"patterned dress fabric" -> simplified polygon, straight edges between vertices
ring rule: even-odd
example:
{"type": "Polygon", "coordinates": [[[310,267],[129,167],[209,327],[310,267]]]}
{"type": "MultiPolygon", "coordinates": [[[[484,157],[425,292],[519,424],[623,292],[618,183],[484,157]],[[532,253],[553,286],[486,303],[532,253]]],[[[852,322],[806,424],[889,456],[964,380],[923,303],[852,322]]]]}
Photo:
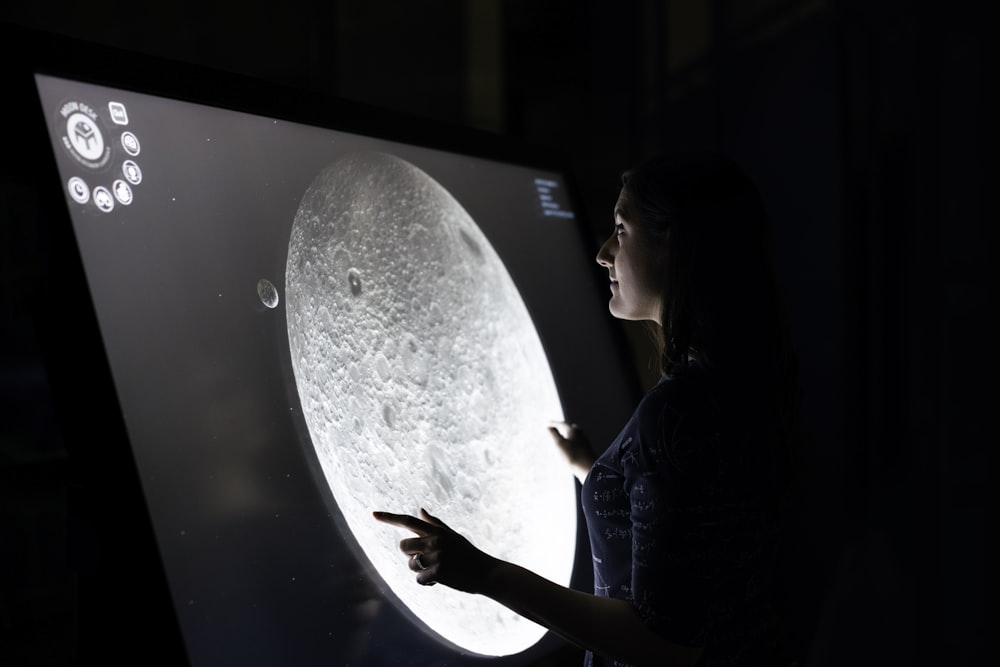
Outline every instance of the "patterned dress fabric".
{"type": "MultiPolygon", "coordinates": [[[[774,665],[779,625],[770,605],[777,552],[779,483],[782,478],[773,414],[754,392],[738,393],[703,370],[691,369],[661,380],[642,400],[628,423],[592,468],[583,487],[582,501],[589,532],[593,561],[595,594],[627,600],[652,631],[677,644],[706,647],[699,665],[774,665]]],[[[616,660],[587,653],[586,666],[624,665],[616,660]]]]}

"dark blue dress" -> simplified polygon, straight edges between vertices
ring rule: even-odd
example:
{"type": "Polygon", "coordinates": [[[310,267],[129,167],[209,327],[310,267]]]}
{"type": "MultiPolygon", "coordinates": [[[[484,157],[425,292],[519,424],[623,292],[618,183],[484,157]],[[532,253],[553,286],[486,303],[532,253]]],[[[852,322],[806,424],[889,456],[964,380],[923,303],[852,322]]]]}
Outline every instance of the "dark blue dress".
{"type": "MultiPolygon", "coordinates": [[[[582,502],[587,521],[593,558],[595,594],[629,601],[651,630],[676,644],[706,647],[700,665],[774,665],[779,626],[770,604],[777,547],[781,470],[772,411],[754,395],[738,395],[703,371],[693,369],[660,381],[643,399],[622,432],[592,467],[583,487],[582,502]]],[[[619,665],[624,663],[587,653],[586,665],[619,665]]]]}

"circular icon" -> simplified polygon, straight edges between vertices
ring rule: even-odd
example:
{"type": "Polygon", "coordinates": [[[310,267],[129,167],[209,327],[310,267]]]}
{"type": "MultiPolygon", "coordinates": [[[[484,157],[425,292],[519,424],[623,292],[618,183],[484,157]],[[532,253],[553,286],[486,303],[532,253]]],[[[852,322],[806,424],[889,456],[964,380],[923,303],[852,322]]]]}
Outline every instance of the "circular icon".
{"type": "Polygon", "coordinates": [[[95,205],[102,211],[107,213],[114,209],[114,200],[108,189],[103,186],[99,186],[93,190],[93,197],[95,205]]]}
{"type": "Polygon", "coordinates": [[[68,117],[66,123],[66,137],[76,152],[84,159],[93,161],[99,159],[104,151],[104,143],[103,136],[95,121],[85,114],[77,111],[68,117]]]}
{"type": "Polygon", "coordinates": [[[142,172],[137,163],[131,160],[125,160],[122,167],[123,174],[126,180],[133,185],[138,185],[142,180],[142,172]]]}
{"type": "Polygon", "coordinates": [[[114,195],[118,202],[124,205],[128,205],[132,203],[133,195],[131,188],[124,180],[119,179],[114,181],[112,188],[114,195]]]}
{"type": "Polygon", "coordinates": [[[76,177],[71,177],[67,183],[68,192],[73,200],[81,204],[84,204],[88,202],[90,197],[90,190],[86,183],[82,178],[76,177]]]}
{"type": "Polygon", "coordinates": [[[129,155],[136,156],[140,153],[140,145],[136,136],[131,132],[126,131],[121,136],[121,143],[124,149],[129,155]]]}

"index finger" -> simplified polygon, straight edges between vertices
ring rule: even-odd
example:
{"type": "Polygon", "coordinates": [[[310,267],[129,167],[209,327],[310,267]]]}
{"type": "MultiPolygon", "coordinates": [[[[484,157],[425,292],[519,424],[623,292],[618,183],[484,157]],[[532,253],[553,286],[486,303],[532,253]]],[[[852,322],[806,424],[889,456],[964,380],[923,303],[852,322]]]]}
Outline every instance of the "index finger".
{"type": "Polygon", "coordinates": [[[382,522],[400,526],[410,530],[422,537],[428,535],[434,527],[430,524],[410,515],[395,514],[386,512],[374,511],[372,517],[382,522]]]}

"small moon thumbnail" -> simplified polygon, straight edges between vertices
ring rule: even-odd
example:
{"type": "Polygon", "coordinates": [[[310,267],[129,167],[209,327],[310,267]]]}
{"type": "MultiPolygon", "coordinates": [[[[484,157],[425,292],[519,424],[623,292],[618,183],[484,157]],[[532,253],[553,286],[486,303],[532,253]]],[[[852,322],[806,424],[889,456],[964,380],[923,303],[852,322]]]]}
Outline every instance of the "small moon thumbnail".
{"type": "Polygon", "coordinates": [[[269,280],[262,278],[257,282],[257,293],[262,303],[268,308],[272,309],[276,308],[279,302],[279,297],[277,289],[269,280]]]}

